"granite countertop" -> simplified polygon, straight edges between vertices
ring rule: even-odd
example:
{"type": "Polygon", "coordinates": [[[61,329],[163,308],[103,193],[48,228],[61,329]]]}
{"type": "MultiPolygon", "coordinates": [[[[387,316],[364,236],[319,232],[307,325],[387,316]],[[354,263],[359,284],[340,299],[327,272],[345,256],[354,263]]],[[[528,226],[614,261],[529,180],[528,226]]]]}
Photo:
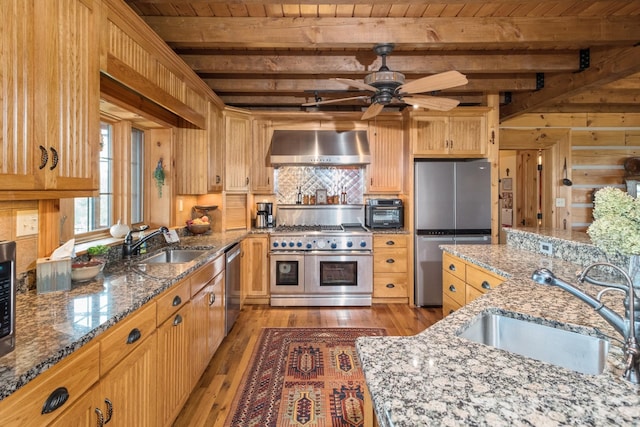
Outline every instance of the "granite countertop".
{"type": "Polygon", "coordinates": [[[40,294],[33,291],[18,294],[16,298],[16,343],[14,351],[0,358],[0,401],[111,327],[204,264],[220,255],[229,246],[241,240],[247,235],[246,230],[181,237],[181,242],[171,247],[207,250],[204,254],[189,263],[181,264],[149,264],[139,265],[145,256],[134,257],[130,260],[111,264],[91,282],[74,284],[71,290],[40,294]]]}
{"type": "MultiPolygon", "coordinates": [[[[588,306],[560,289],[536,284],[530,278],[532,272],[539,267],[549,268],[559,277],[575,284],[575,273],[581,269],[580,265],[503,245],[442,245],[444,250],[508,278],[503,284],[413,337],[367,337],[357,339],[357,348],[380,425],[396,427],[477,425],[506,426],[607,425],[640,425],[640,389],[622,380],[622,348],[618,341],[610,340],[610,349],[604,373],[599,375],[587,375],[472,342],[456,335],[483,311],[520,313],[515,316],[592,335],[599,335],[595,328],[607,335],[620,338],[614,330],[588,306]]],[[[605,295],[605,304],[618,312],[623,310],[621,296],[605,295]]],[[[595,295],[598,291],[590,285],[578,285],[595,295]]]]}

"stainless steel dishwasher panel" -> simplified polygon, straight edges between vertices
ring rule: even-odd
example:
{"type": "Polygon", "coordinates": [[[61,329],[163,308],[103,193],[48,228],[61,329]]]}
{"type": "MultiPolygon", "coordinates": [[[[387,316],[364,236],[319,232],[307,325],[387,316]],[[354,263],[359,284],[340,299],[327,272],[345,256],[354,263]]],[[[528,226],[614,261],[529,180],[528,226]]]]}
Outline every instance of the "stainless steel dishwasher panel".
{"type": "Polygon", "coordinates": [[[241,262],[240,257],[241,249],[239,244],[235,244],[225,251],[226,262],[225,277],[225,326],[226,334],[228,334],[240,313],[241,287],[241,262]]]}

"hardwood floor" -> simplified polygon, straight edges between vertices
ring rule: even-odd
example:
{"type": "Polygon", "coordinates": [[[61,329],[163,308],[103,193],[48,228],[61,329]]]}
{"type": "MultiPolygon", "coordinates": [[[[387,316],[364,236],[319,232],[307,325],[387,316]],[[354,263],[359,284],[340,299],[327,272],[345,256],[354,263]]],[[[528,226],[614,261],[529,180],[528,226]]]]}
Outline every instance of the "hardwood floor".
{"type": "Polygon", "coordinates": [[[282,308],[263,305],[245,305],[236,323],[217,351],[175,422],[173,426],[223,426],[233,398],[249,361],[260,331],[264,327],[381,327],[386,329],[388,335],[413,335],[422,331],[442,318],[441,308],[415,308],[401,304],[376,304],[371,307],[330,308],[318,307],[290,307],[282,308]]]}

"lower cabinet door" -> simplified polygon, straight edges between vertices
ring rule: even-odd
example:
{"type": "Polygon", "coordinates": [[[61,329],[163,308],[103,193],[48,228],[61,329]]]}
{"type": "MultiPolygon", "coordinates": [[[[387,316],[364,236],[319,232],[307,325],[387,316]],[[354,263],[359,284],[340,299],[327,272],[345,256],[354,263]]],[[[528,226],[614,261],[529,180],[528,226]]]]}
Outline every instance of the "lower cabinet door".
{"type": "Polygon", "coordinates": [[[158,389],[157,400],[158,426],[167,426],[171,424],[182,408],[192,389],[192,375],[189,356],[190,328],[192,308],[190,302],[184,305],[181,309],[161,324],[157,330],[158,338],[158,360],[157,373],[158,389]]]}
{"type": "MultiPolygon", "coordinates": [[[[101,379],[99,385],[100,395],[96,406],[103,412],[106,424],[107,418],[111,417],[108,425],[119,426],[153,427],[158,425],[156,420],[157,406],[156,396],[157,392],[156,382],[157,368],[157,333],[152,333],[147,339],[121,361],[101,379]],[[113,410],[109,416],[109,401],[113,410]]],[[[91,425],[97,425],[94,421],[91,425]]]]}
{"type": "Polygon", "coordinates": [[[100,400],[99,386],[96,386],[85,393],[68,408],[53,422],[49,425],[52,427],[81,427],[100,426],[106,421],[107,409],[97,408],[97,404],[100,400]],[[100,413],[96,412],[96,408],[100,410],[100,413]],[[100,419],[101,415],[103,417],[101,423],[100,419]]]}

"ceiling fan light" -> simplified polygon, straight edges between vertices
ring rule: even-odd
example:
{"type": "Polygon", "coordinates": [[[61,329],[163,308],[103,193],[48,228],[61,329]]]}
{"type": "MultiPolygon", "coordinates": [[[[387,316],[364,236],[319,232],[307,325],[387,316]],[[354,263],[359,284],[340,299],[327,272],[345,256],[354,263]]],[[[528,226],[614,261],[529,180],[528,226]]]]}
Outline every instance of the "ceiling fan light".
{"type": "Polygon", "coordinates": [[[378,71],[370,74],[365,77],[364,80],[365,83],[375,87],[377,83],[390,84],[390,83],[394,85],[394,88],[401,85],[405,83],[405,77],[403,73],[392,71],[378,71]]]}

